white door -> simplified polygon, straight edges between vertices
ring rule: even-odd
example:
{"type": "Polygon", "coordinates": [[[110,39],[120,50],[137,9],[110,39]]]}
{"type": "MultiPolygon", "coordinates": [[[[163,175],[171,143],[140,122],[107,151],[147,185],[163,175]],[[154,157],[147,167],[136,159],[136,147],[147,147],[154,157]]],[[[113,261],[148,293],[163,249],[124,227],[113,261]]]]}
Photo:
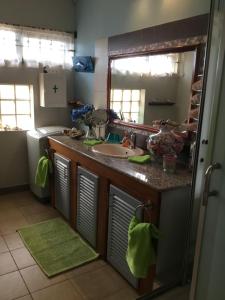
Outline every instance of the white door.
{"type": "Polygon", "coordinates": [[[198,232],[193,274],[190,298],[192,300],[225,300],[225,0],[216,0],[213,8],[214,12],[210,55],[208,73],[208,78],[206,88],[206,94],[200,146],[198,168],[196,181],[195,194],[196,200],[201,198],[198,232]],[[222,167],[211,172],[211,178],[208,177],[209,181],[203,176],[209,166],[217,163],[222,167]],[[206,197],[207,187],[209,188],[208,192],[217,191],[218,195],[206,197]],[[201,158],[205,159],[203,163],[199,162],[201,158]],[[209,143],[201,143],[206,139],[209,143]]]}

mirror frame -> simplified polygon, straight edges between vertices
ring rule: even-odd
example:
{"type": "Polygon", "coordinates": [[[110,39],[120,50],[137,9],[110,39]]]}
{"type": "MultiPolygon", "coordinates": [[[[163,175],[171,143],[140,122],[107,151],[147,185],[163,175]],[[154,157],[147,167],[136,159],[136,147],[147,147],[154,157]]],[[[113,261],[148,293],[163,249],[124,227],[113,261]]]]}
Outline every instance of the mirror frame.
{"type": "MultiPolygon", "coordinates": [[[[133,57],[137,56],[163,54],[168,52],[173,53],[192,51],[196,51],[196,57],[195,66],[193,72],[193,81],[197,79],[198,74],[203,73],[204,67],[204,62],[207,39],[208,19],[208,14],[160,25],[129,33],[127,33],[109,38],[108,63],[107,94],[107,111],[110,107],[111,73],[111,61],[114,59],[133,57]],[[177,39],[169,39],[176,34],[175,29],[178,29],[177,39]],[[161,42],[157,37],[161,31],[163,36],[164,35],[161,42]],[[150,42],[147,40],[150,36],[150,42]],[[184,37],[181,37],[183,33],[184,37]]],[[[111,123],[130,128],[153,132],[158,132],[158,129],[156,129],[150,125],[126,122],[115,118],[111,123]]]]}

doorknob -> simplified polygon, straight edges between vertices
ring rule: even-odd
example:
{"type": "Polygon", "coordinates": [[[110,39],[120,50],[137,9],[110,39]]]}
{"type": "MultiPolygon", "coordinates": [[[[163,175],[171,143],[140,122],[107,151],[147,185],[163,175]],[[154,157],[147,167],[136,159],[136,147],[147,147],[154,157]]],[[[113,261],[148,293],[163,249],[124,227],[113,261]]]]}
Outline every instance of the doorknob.
{"type": "Polygon", "coordinates": [[[214,190],[213,191],[209,191],[211,178],[212,173],[214,170],[221,169],[221,164],[219,163],[213,163],[215,164],[211,164],[207,169],[205,173],[205,181],[203,193],[203,197],[202,204],[203,206],[207,206],[208,201],[208,197],[213,196],[217,196],[218,194],[218,192],[214,190]]]}

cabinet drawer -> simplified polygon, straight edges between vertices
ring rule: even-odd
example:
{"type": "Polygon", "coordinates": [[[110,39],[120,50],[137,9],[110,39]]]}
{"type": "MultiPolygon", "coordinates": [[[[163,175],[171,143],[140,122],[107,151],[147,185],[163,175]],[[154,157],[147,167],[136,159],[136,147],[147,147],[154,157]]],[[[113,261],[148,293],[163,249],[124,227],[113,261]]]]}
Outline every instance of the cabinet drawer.
{"type": "Polygon", "coordinates": [[[99,177],[96,175],[79,166],[77,172],[77,216],[76,221],[77,219],[76,227],[78,232],[95,248],[96,248],[97,223],[97,212],[98,190],[98,183],[99,177]]]}

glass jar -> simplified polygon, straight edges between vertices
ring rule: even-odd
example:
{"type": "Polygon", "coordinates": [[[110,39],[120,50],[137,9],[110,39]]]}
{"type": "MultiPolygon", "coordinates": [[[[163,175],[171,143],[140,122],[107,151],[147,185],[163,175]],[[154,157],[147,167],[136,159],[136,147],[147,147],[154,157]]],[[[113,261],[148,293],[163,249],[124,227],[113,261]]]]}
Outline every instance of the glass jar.
{"type": "Polygon", "coordinates": [[[183,138],[175,134],[170,130],[166,124],[161,124],[159,132],[155,134],[155,133],[150,135],[147,141],[147,148],[152,156],[153,159],[161,162],[162,160],[163,155],[168,154],[179,154],[182,150],[184,145],[183,138]]]}
{"type": "Polygon", "coordinates": [[[176,169],[176,165],[177,155],[175,154],[167,154],[163,155],[163,168],[164,172],[171,173],[175,173],[176,169]]]}

